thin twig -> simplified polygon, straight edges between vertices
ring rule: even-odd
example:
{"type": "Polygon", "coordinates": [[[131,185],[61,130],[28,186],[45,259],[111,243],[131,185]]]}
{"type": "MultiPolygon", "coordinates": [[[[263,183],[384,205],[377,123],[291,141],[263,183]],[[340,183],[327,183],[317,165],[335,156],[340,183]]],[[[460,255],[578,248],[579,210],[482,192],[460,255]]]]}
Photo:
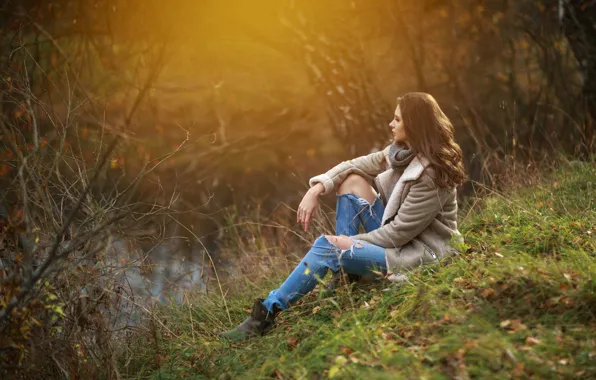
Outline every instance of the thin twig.
{"type": "Polygon", "coordinates": [[[46,260],[40,265],[26,282],[21,286],[21,290],[15,295],[4,309],[0,311],[0,324],[3,323],[10,314],[13,308],[17,306],[22,299],[29,293],[35,284],[60,255],[56,255],[63,237],[77,214],[91,188],[103,166],[107,162],[110,155],[117,145],[120,139],[117,135],[113,140],[104,154],[99,170],[95,172],[91,180],[79,198],[75,206],[70,213],[66,221],[61,230],[55,238],[54,243],[46,260]]]}

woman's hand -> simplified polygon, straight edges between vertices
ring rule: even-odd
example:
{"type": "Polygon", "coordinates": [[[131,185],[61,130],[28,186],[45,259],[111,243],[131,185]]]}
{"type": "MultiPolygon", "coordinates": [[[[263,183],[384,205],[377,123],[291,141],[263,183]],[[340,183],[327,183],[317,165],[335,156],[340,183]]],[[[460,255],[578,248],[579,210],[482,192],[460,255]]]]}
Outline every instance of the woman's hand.
{"type": "Polygon", "coordinates": [[[349,249],[354,243],[354,242],[350,237],[343,235],[337,236],[329,235],[325,235],[328,241],[336,247],[340,249],[345,250],[349,249]]]}
{"type": "Polygon", "coordinates": [[[320,182],[318,184],[310,188],[305,195],[302,200],[298,208],[297,213],[297,222],[302,224],[305,232],[306,231],[314,213],[318,205],[318,196],[324,191],[324,187],[320,182]]]}

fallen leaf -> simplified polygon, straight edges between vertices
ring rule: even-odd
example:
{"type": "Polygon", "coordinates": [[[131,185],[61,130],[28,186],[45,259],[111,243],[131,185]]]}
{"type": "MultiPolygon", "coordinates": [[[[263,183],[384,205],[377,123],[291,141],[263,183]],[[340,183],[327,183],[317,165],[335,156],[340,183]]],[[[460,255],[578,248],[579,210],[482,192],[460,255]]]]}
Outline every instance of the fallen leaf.
{"type": "Polygon", "coordinates": [[[383,339],[388,340],[393,340],[393,337],[390,335],[384,332],[381,335],[383,339]]]}
{"type": "Polygon", "coordinates": [[[537,339],[538,338],[530,337],[531,336],[527,337],[525,342],[526,344],[532,346],[541,343],[541,340],[537,339]]]}
{"type": "Polygon", "coordinates": [[[296,347],[298,343],[297,339],[291,336],[287,338],[287,342],[288,346],[292,347],[296,347]]]}
{"type": "Polygon", "coordinates": [[[522,323],[521,324],[521,320],[517,319],[513,319],[515,320],[511,320],[511,327],[510,325],[511,330],[516,331],[524,330],[528,327],[522,323]]]}
{"type": "Polygon", "coordinates": [[[516,365],[513,371],[513,376],[516,377],[521,377],[524,373],[524,363],[521,362],[517,364],[516,365]]]}

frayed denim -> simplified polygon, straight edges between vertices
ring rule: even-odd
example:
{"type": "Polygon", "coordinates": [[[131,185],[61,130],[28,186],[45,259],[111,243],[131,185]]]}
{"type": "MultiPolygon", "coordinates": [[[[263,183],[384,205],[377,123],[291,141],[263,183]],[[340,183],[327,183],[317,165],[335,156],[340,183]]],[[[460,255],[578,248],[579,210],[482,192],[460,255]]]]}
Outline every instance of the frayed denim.
{"type": "Polygon", "coordinates": [[[372,205],[366,200],[358,196],[351,194],[344,194],[338,195],[336,203],[336,235],[341,235],[352,236],[358,234],[360,223],[364,227],[365,231],[368,232],[380,228],[382,218],[384,211],[384,205],[378,195],[372,205]]]}
{"type": "MultiPolygon", "coordinates": [[[[314,288],[319,281],[325,276],[328,270],[336,272],[342,269],[347,273],[361,276],[376,271],[386,274],[385,249],[367,242],[355,240],[353,246],[346,250],[342,250],[336,247],[327,240],[322,234],[314,243],[312,247],[301,261],[279,288],[271,291],[263,303],[271,313],[274,305],[283,310],[287,309],[314,288]]],[[[361,223],[367,233],[380,227],[384,206],[378,196],[372,205],[364,199],[352,194],[338,195],[336,206],[336,234],[350,236],[358,234],[361,223]]]]}

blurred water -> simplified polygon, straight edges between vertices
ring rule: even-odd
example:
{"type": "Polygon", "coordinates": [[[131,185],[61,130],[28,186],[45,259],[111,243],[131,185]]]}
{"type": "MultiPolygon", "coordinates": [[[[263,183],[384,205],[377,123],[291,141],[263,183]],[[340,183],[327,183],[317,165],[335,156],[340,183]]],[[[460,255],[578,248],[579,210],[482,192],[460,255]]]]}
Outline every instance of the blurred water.
{"type": "Polygon", "coordinates": [[[210,268],[201,261],[208,256],[203,254],[204,248],[199,244],[188,244],[184,238],[172,238],[164,240],[147,251],[135,246],[131,241],[121,238],[115,238],[108,246],[105,262],[97,263],[105,268],[106,277],[102,287],[109,289],[118,289],[119,295],[119,302],[115,303],[109,311],[115,325],[134,325],[138,323],[146,311],[157,304],[170,302],[181,303],[188,292],[207,292],[207,277],[210,272],[210,268]]]}

